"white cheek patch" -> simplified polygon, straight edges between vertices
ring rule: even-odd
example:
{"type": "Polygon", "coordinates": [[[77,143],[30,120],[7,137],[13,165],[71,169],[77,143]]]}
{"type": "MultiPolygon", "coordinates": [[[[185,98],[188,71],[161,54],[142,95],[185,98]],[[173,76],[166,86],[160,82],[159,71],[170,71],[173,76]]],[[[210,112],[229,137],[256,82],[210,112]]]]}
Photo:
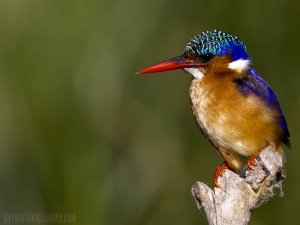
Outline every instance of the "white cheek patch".
{"type": "Polygon", "coordinates": [[[239,71],[237,72],[241,72],[248,68],[250,63],[250,60],[246,60],[241,59],[234,61],[228,64],[228,68],[234,70],[239,71]]]}
{"type": "Polygon", "coordinates": [[[194,78],[198,79],[202,79],[204,75],[198,68],[184,68],[184,70],[191,74],[194,78]]]}

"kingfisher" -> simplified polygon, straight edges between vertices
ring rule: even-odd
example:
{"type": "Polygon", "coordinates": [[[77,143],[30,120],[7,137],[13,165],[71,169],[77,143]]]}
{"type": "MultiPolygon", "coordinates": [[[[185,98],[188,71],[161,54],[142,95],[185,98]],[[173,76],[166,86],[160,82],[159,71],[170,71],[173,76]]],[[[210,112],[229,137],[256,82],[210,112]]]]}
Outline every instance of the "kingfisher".
{"type": "Polygon", "coordinates": [[[255,70],[251,59],[248,53],[245,45],[237,36],[218,30],[210,30],[202,33],[194,37],[185,47],[183,54],[161,62],[136,72],[140,74],[153,73],[181,69],[192,76],[192,79],[189,92],[192,111],[196,122],[201,131],[209,140],[224,160],[223,164],[217,168],[214,177],[214,185],[219,188],[218,179],[224,169],[229,169],[236,172],[240,171],[244,166],[243,162],[246,158],[248,166],[252,169],[256,165],[255,160],[262,150],[269,145],[279,153],[284,154],[282,146],[282,143],[291,148],[289,130],[281,106],[274,92],[262,77],[255,70]]]}

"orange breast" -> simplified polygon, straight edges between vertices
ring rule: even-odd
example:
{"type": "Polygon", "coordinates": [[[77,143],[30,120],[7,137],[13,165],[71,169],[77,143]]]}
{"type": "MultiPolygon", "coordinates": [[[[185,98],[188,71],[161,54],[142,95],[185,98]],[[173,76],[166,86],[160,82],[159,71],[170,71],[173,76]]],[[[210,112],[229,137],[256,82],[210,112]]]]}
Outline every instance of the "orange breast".
{"type": "Polygon", "coordinates": [[[203,77],[201,80],[193,79],[190,89],[190,95],[193,113],[198,124],[202,129],[205,134],[214,144],[217,148],[221,147],[231,152],[245,157],[249,157],[269,144],[279,145],[279,134],[282,130],[277,123],[279,116],[278,111],[274,111],[268,107],[261,99],[254,95],[245,96],[240,94],[232,81],[232,77],[226,76],[215,77],[210,75],[203,77]]]}

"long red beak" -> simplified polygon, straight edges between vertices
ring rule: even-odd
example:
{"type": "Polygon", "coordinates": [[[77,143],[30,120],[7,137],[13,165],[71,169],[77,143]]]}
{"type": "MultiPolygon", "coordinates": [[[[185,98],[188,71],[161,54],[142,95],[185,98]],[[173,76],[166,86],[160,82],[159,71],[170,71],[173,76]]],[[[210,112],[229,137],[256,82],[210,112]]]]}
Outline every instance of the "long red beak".
{"type": "Polygon", "coordinates": [[[141,70],[135,73],[140,74],[153,73],[166,71],[180,69],[191,67],[197,67],[205,65],[205,63],[201,62],[194,61],[187,58],[185,54],[182,54],[182,55],[163,61],[159,63],[146,68],[141,70]]]}

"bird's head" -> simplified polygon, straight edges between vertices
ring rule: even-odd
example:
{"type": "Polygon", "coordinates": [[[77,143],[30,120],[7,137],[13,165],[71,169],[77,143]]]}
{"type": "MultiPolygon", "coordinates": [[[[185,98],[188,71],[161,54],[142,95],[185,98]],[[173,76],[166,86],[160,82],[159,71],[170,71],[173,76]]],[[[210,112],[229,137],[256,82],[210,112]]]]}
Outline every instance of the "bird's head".
{"type": "Polygon", "coordinates": [[[166,60],[137,72],[139,74],[152,73],[178,69],[183,69],[194,76],[196,78],[202,78],[212,66],[217,65],[221,68],[228,70],[242,71],[248,67],[250,62],[250,58],[247,52],[246,47],[239,38],[230,34],[216,30],[203,32],[194,37],[186,46],[183,54],[179,56],[166,60]]]}

